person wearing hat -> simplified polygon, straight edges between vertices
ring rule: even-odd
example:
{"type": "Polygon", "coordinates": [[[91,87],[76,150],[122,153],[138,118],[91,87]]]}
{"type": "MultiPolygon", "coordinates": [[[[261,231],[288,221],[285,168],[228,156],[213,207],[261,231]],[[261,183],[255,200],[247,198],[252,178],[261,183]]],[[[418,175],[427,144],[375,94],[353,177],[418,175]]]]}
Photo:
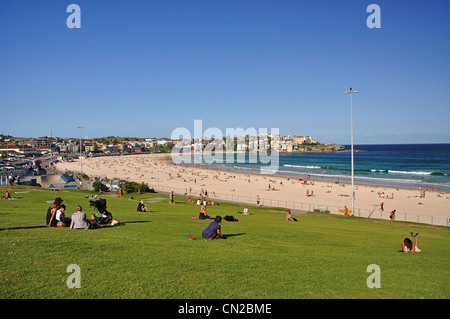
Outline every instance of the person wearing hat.
{"type": "Polygon", "coordinates": [[[46,226],[49,227],[55,227],[57,226],[56,213],[59,207],[63,201],[60,197],[57,197],[52,205],[48,208],[46,218],[46,226]]]}

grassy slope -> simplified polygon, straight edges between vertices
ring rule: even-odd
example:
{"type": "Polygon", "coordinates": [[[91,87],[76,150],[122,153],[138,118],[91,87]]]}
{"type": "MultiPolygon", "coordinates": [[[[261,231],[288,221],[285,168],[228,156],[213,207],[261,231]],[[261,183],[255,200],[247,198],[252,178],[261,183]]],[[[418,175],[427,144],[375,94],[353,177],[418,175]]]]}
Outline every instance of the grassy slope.
{"type": "Polygon", "coordinates": [[[178,196],[176,205],[169,205],[166,194],[133,195],[137,198],[165,197],[163,202],[149,203],[152,213],[136,213],[137,203],[131,200],[108,197],[108,210],[126,225],[95,230],[75,230],[43,227],[49,200],[61,195],[68,207],[66,215],[70,216],[76,205],[81,204],[86,213],[92,213],[88,199],[84,198],[89,193],[76,190],[57,192],[36,188],[15,187],[11,193],[16,200],[0,202],[0,298],[254,298],[450,298],[450,233],[447,228],[408,223],[384,221],[313,213],[298,216],[299,223],[285,222],[285,216],[275,209],[250,207],[251,216],[236,214],[244,208],[240,205],[226,203],[206,209],[209,215],[234,215],[243,221],[239,223],[222,222],[223,233],[230,236],[227,240],[204,241],[200,234],[210,221],[192,220],[191,216],[198,216],[199,207],[178,196]],[[403,239],[410,231],[419,232],[420,254],[398,253],[403,239]],[[365,283],[369,275],[366,268],[371,264],[378,264],[381,270],[381,289],[369,289],[365,283]],[[71,263],[81,267],[81,289],[69,289],[66,284],[69,274],[66,270],[71,263]],[[29,193],[14,194],[28,189],[29,193]],[[187,240],[192,235],[198,240],[187,240]]]}

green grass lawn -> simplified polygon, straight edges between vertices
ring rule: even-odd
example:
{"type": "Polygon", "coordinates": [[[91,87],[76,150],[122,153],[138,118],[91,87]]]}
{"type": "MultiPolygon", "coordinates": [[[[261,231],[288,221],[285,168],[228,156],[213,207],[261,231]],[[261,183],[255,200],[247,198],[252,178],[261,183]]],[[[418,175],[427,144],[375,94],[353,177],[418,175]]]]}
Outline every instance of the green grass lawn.
{"type": "MultiPolygon", "coordinates": [[[[100,298],[237,299],[370,298],[450,298],[450,232],[448,228],[410,223],[375,220],[316,213],[297,215],[298,222],[286,222],[281,209],[250,207],[251,216],[236,214],[244,208],[239,204],[222,203],[218,206],[208,206],[207,213],[211,216],[235,215],[242,223],[222,222],[222,232],[229,237],[224,240],[204,241],[200,233],[210,222],[190,218],[198,215],[199,206],[187,203],[185,197],[176,197],[176,205],[169,205],[167,194],[127,194],[124,199],[107,196],[108,208],[124,225],[93,230],[72,230],[68,228],[49,228],[44,226],[48,202],[59,196],[65,200],[67,216],[71,216],[79,204],[88,215],[94,212],[85,196],[92,193],[76,190],[55,192],[38,188],[16,186],[10,190],[16,200],[0,200],[0,298],[100,298]],[[411,231],[420,233],[419,242],[422,252],[414,254],[399,253],[402,241],[411,231]],[[79,265],[81,272],[81,288],[68,288],[66,282],[71,273],[66,271],[70,264],[79,265]],[[367,279],[372,273],[366,270],[371,263],[380,266],[381,288],[368,288],[367,279]],[[157,203],[146,202],[152,213],[136,212],[137,202],[128,199],[132,196],[138,199],[165,198],[157,203]],[[189,235],[198,240],[188,240],[189,235]]],[[[0,195],[4,194],[5,187],[0,187],[0,195]]]]}

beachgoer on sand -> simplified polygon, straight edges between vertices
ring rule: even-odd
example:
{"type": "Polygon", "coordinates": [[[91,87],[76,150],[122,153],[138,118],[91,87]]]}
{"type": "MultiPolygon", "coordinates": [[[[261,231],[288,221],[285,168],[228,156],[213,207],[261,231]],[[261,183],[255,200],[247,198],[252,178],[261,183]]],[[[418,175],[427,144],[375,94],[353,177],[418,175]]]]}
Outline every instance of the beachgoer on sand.
{"type": "Polygon", "coordinates": [[[392,210],[394,211],[391,211],[390,215],[390,219],[393,220],[395,220],[395,216],[396,210],[392,210]]]}

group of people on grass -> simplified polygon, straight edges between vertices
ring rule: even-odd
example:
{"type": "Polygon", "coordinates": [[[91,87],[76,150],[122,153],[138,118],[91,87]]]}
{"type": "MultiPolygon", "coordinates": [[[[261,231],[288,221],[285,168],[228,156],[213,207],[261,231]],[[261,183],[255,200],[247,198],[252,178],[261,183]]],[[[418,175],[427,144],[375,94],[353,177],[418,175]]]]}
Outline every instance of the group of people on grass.
{"type": "MultiPolygon", "coordinates": [[[[90,219],[88,220],[80,205],[76,205],[76,212],[72,214],[71,218],[66,217],[65,214],[66,207],[60,197],[57,197],[53,203],[48,209],[46,219],[46,225],[49,227],[66,227],[68,226],[72,229],[93,229],[102,227],[93,213],[90,219]]],[[[208,241],[215,239],[224,239],[225,237],[221,231],[221,223],[223,219],[221,216],[216,216],[213,221],[202,231],[202,237],[208,241]]],[[[398,250],[401,252],[410,253],[421,252],[418,243],[418,232],[414,236],[412,232],[410,234],[410,238],[405,238],[402,244],[402,250],[398,250]],[[415,239],[415,243],[413,243],[413,239],[415,239]]],[[[206,205],[202,205],[198,219],[210,219],[206,212],[206,205]]],[[[141,199],[138,206],[138,211],[150,211],[141,199]]],[[[289,209],[287,213],[286,221],[297,221],[297,219],[292,217],[292,213],[289,209]]],[[[244,210],[244,214],[249,214],[247,206],[244,210]]],[[[173,193],[170,197],[172,204],[173,202],[173,193]]],[[[238,221],[234,217],[233,217],[234,221],[238,221]]],[[[188,239],[194,239],[196,238],[190,237],[188,239]]]]}
{"type": "Polygon", "coordinates": [[[191,197],[189,197],[187,203],[196,203],[198,205],[209,205],[213,206],[217,205],[214,200],[212,200],[209,202],[205,199],[200,199],[202,198],[197,199],[197,201],[192,200],[191,197]]]}
{"type": "Polygon", "coordinates": [[[93,229],[102,227],[97,220],[96,216],[92,213],[90,221],[86,218],[86,214],[82,210],[82,206],[78,205],[76,207],[76,211],[72,214],[71,218],[66,217],[65,212],[67,207],[63,204],[63,200],[58,196],[54,201],[52,205],[48,208],[46,218],[46,227],[69,227],[72,229],[93,229]]]}

